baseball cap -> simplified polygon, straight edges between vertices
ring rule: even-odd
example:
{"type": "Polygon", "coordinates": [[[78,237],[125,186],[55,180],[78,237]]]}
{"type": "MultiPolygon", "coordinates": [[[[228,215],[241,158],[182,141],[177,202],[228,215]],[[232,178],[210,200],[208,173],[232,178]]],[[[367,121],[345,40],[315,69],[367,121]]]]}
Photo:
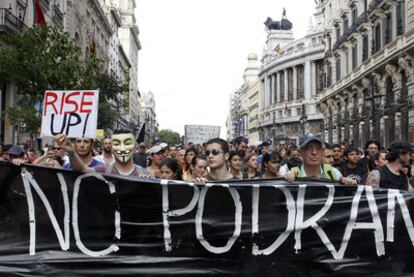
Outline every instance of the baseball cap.
{"type": "Polygon", "coordinates": [[[315,141],[319,143],[320,143],[323,147],[324,143],[320,136],[316,136],[312,134],[306,134],[300,139],[299,144],[300,149],[302,149],[306,147],[306,145],[312,141],[315,141]]]}
{"type": "Polygon", "coordinates": [[[16,145],[13,145],[8,151],[8,153],[9,155],[20,156],[24,154],[24,150],[20,147],[16,145]]]}
{"type": "Polygon", "coordinates": [[[163,149],[169,146],[168,145],[168,144],[163,142],[162,144],[161,142],[159,146],[163,149]]]}
{"type": "Polygon", "coordinates": [[[160,152],[164,149],[159,145],[155,145],[157,146],[154,146],[147,151],[148,154],[155,154],[160,152]]]}
{"type": "Polygon", "coordinates": [[[145,143],[143,142],[142,142],[138,144],[138,147],[145,147],[145,143]]]}

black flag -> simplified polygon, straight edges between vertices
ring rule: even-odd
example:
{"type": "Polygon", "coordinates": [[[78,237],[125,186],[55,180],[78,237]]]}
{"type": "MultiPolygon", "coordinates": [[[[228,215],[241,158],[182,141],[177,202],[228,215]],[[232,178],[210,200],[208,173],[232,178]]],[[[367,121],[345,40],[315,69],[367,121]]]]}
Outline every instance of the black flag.
{"type": "Polygon", "coordinates": [[[140,129],[139,133],[136,140],[137,143],[140,143],[145,141],[145,129],[146,123],[143,123],[143,124],[140,129]]]}

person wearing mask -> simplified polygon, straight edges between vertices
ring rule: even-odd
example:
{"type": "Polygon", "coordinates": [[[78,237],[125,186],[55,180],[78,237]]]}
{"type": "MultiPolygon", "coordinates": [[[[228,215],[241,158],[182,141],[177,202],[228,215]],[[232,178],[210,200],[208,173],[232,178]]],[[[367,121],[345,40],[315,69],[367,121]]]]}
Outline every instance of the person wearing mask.
{"type": "Polygon", "coordinates": [[[361,155],[360,149],[353,145],[349,145],[344,152],[345,162],[340,168],[340,169],[342,176],[356,180],[357,184],[362,184],[362,181],[367,173],[367,168],[365,167],[361,164],[359,162],[361,155]]]}
{"type": "Polygon", "coordinates": [[[102,142],[102,150],[103,150],[101,155],[95,156],[95,159],[99,161],[105,165],[108,166],[115,162],[115,158],[112,152],[112,143],[110,138],[106,137],[105,137],[102,142]]]}
{"type": "Polygon", "coordinates": [[[159,145],[155,145],[157,146],[154,146],[148,150],[148,154],[150,159],[150,163],[147,169],[150,174],[156,178],[160,178],[161,177],[160,166],[161,162],[165,157],[163,148],[159,145]]]}
{"type": "Polygon", "coordinates": [[[178,163],[176,159],[170,158],[166,158],[161,161],[160,166],[160,177],[161,179],[170,180],[183,180],[182,177],[183,173],[181,167],[178,163]]]}
{"type": "Polygon", "coordinates": [[[126,176],[145,178],[152,178],[151,174],[146,169],[134,164],[132,158],[135,148],[135,138],[131,130],[127,129],[121,129],[114,132],[111,137],[112,148],[116,161],[108,166],[102,164],[95,167],[90,167],[85,163],[83,161],[76,151],[76,144],[74,145],[64,134],[60,134],[55,137],[57,144],[67,152],[74,170],[80,171],[86,173],[98,172],[103,173],[126,176]]]}
{"type": "Polygon", "coordinates": [[[243,174],[241,170],[242,159],[239,151],[231,151],[229,154],[229,168],[230,172],[235,178],[239,179],[243,179],[243,174]]]}
{"type": "Polygon", "coordinates": [[[278,152],[275,151],[270,154],[264,156],[264,160],[263,160],[266,166],[266,168],[265,172],[262,177],[264,179],[276,178],[279,177],[278,174],[281,164],[281,160],[279,155],[278,152]]]}
{"type": "Polygon", "coordinates": [[[258,165],[257,158],[258,158],[257,154],[253,153],[246,154],[245,161],[247,169],[246,171],[243,175],[243,179],[251,179],[260,178],[260,175],[258,171],[258,165]]]}
{"type": "Polygon", "coordinates": [[[197,178],[202,178],[206,177],[207,171],[207,161],[205,156],[201,155],[198,155],[193,158],[193,159],[190,166],[191,170],[192,177],[191,180],[195,180],[197,178]]]}
{"type": "Polygon", "coordinates": [[[133,156],[133,160],[134,164],[138,165],[145,168],[147,167],[148,155],[145,150],[146,149],[145,145],[146,144],[142,142],[140,143],[139,143],[137,151],[135,152],[133,156]]]}
{"type": "MultiPolygon", "coordinates": [[[[83,165],[87,167],[92,168],[103,165],[103,163],[94,158],[92,154],[93,152],[93,139],[85,138],[76,138],[75,140],[74,138],[73,148],[75,152],[81,161],[83,165]]],[[[64,165],[65,170],[66,169],[73,169],[72,161],[64,165]]],[[[66,135],[64,138],[65,138],[66,141],[66,135]]]]}
{"type": "Polygon", "coordinates": [[[389,162],[378,169],[380,170],[374,170],[368,175],[366,183],[368,185],[383,188],[405,190],[409,190],[409,183],[407,175],[403,172],[403,168],[409,166],[411,153],[413,153],[412,146],[408,142],[400,140],[396,140],[390,144],[386,156],[386,160],[389,162]]]}

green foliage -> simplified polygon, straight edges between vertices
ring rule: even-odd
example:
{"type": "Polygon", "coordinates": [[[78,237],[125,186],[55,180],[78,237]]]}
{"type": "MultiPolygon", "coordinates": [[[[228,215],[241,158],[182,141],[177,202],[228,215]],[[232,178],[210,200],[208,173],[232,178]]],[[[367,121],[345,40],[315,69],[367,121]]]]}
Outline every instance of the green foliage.
{"type": "Polygon", "coordinates": [[[171,130],[167,129],[166,130],[162,130],[158,132],[155,132],[150,135],[152,141],[153,140],[154,140],[156,136],[160,137],[161,142],[164,142],[170,145],[174,145],[179,144],[181,143],[181,139],[180,134],[171,130]]]}
{"type": "Polygon", "coordinates": [[[43,101],[44,91],[48,89],[61,90],[100,89],[100,103],[98,115],[98,128],[111,128],[119,113],[108,102],[115,100],[118,93],[126,90],[115,78],[102,72],[102,62],[95,56],[82,61],[80,51],[68,34],[53,26],[35,27],[19,32],[12,36],[8,37],[4,44],[0,46],[0,81],[8,81],[14,83],[18,88],[18,97],[17,106],[8,108],[6,112],[12,124],[24,124],[28,133],[35,134],[40,126],[39,115],[35,108],[35,103],[43,101]]]}

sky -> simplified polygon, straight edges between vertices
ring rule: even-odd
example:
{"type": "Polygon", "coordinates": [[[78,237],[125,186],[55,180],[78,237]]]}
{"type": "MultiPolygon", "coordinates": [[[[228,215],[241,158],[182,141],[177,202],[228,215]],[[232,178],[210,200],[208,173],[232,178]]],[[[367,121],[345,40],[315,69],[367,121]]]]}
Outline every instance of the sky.
{"type": "Polygon", "coordinates": [[[315,10],[315,2],[310,0],[137,0],[136,14],[137,22],[140,32],[139,38],[143,48],[138,53],[138,85],[142,94],[150,91],[154,94],[156,105],[155,110],[160,129],[170,129],[184,135],[184,125],[191,124],[212,125],[221,126],[221,136],[225,137],[225,126],[229,111],[230,95],[243,85],[243,72],[247,65],[247,58],[250,53],[256,53],[261,58],[267,35],[263,24],[268,16],[275,20],[280,20],[285,6],[287,17],[293,24],[293,32],[296,39],[303,37],[306,33],[310,19],[315,10]]]}

